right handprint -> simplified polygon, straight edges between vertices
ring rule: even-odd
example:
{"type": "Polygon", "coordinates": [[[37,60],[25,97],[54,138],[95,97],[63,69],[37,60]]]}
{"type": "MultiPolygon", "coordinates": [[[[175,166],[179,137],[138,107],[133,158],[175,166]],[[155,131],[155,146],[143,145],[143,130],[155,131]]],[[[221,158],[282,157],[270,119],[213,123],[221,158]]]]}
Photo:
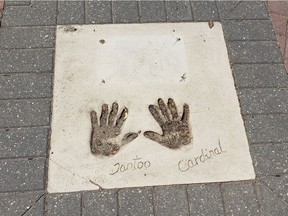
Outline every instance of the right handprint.
{"type": "Polygon", "coordinates": [[[173,100],[174,99],[169,98],[168,101],[167,106],[160,97],[158,100],[158,106],[154,105],[149,105],[149,110],[152,115],[158,123],[162,129],[163,134],[161,135],[157,133],[152,131],[148,131],[144,132],[144,136],[160,144],[169,148],[175,149],[179,148],[183,145],[186,145],[192,143],[192,134],[190,129],[189,120],[189,106],[186,104],[184,104],[182,118],[178,114],[177,108],[173,100]]]}

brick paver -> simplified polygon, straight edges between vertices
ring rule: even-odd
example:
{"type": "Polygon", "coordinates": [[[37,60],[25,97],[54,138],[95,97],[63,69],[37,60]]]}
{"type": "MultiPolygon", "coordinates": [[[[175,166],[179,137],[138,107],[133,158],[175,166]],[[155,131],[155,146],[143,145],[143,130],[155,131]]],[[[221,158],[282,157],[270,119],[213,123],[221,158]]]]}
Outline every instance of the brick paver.
{"type": "Polygon", "coordinates": [[[57,11],[58,9],[57,24],[69,24],[67,23],[76,24],[82,24],[84,23],[85,13],[84,14],[85,6],[85,1],[71,1],[67,0],[69,1],[59,1],[57,11]]]}
{"type": "Polygon", "coordinates": [[[225,211],[226,215],[251,215],[255,216],[260,215],[260,213],[257,202],[257,196],[255,192],[254,186],[253,182],[246,181],[248,182],[242,182],[224,183],[221,185],[223,193],[223,198],[225,207],[225,211]]]}
{"type": "Polygon", "coordinates": [[[118,214],[118,190],[98,190],[100,191],[95,191],[83,192],[82,201],[82,210],[83,216],[103,216],[101,215],[110,216],[117,216],[118,214]]]}
{"type": "Polygon", "coordinates": [[[126,189],[120,190],[118,194],[119,204],[119,216],[132,215],[153,215],[153,189],[151,188],[139,188],[135,189],[126,189]]]}
{"type": "Polygon", "coordinates": [[[288,210],[287,201],[283,200],[282,197],[280,197],[270,188],[265,185],[258,183],[256,187],[257,187],[257,193],[258,201],[260,205],[260,212],[261,212],[265,213],[262,215],[286,215],[288,210]]]}
{"type": "Polygon", "coordinates": [[[280,46],[281,51],[284,57],[284,61],[287,69],[288,69],[288,1],[274,1],[268,0],[267,5],[268,10],[270,14],[271,20],[272,20],[276,35],[278,41],[280,46]]]}
{"type": "Polygon", "coordinates": [[[224,215],[224,211],[221,193],[220,184],[218,183],[216,184],[211,184],[189,185],[187,188],[188,197],[190,210],[190,214],[193,215],[203,215],[203,216],[207,215],[220,216],[224,215]]]}
{"type": "Polygon", "coordinates": [[[3,15],[4,1],[5,0],[0,0],[0,23],[1,25],[1,20],[3,15]]]}
{"type": "Polygon", "coordinates": [[[288,136],[287,89],[288,77],[281,54],[288,49],[278,47],[277,39],[281,39],[280,45],[287,41],[287,31],[281,27],[287,20],[284,2],[280,12],[275,5],[278,3],[268,2],[269,14],[264,1],[177,1],[94,1],[90,1],[39,1],[9,2],[5,8],[0,31],[0,162],[0,215],[45,215],[83,215],[197,215],[286,215],[288,208],[287,168],[288,136]],[[257,177],[255,181],[164,186],[91,191],[62,194],[49,194],[45,193],[47,177],[46,159],[49,142],[53,71],[54,66],[55,24],[108,23],[186,22],[205,21],[209,20],[220,21],[223,25],[231,66],[240,103],[254,166],[257,177]],[[276,29],[274,34],[271,21],[276,29]]]}
{"type": "Polygon", "coordinates": [[[80,216],[81,214],[81,207],[82,203],[81,200],[82,198],[81,193],[68,193],[64,194],[51,194],[47,195],[46,200],[48,205],[46,211],[47,211],[47,215],[63,215],[80,216]]]}

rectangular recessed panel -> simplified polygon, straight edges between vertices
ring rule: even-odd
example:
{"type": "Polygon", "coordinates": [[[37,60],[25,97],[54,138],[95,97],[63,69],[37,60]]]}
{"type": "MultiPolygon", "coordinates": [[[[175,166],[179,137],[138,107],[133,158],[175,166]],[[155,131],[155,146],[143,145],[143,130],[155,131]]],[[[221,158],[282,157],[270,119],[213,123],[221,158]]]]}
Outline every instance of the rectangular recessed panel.
{"type": "Polygon", "coordinates": [[[255,178],[247,140],[229,62],[221,24],[216,22],[211,29],[207,23],[171,23],[167,24],[138,24],[58,26],[57,31],[51,145],[49,160],[49,171],[48,192],[64,192],[84,190],[94,190],[100,188],[114,188],[208,182],[219,182],[251,179],[255,178]]]}

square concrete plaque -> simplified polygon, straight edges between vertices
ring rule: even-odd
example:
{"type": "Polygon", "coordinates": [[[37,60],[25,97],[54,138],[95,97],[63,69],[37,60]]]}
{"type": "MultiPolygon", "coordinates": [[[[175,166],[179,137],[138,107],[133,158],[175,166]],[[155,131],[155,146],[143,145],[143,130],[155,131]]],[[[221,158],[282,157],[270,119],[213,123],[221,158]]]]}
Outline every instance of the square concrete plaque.
{"type": "Polygon", "coordinates": [[[247,140],[229,62],[221,24],[215,22],[213,28],[209,28],[208,23],[171,23],[167,24],[138,24],[59,26],[57,30],[51,143],[49,159],[49,171],[48,192],[64,192],[86,190],[143,186],[246,180],[255,178],[247,140]]]}

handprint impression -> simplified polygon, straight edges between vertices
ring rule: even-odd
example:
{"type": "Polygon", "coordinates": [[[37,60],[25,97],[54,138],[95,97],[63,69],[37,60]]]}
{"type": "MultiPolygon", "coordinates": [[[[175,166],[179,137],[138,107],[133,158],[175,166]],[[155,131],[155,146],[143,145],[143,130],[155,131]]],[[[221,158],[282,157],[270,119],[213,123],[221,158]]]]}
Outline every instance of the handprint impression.
{"type": "Polygon", "coordinates": [[[90,112],[92,128],[91,139],[90,148],[91,146],[91,152],[96,155],[103,155],[107,156],[112,155],[118,152],[122,146],[129,143],[139,136],[137,133],[127,133],[121,140],[117,139],[119,134],[121,133],[121,128],[127,118],[128,114],[128,109],[124,108],[120,116],[115,120],[118,112],[118,104],[113,102],[111,111],[108,117],[108,104],[102,104],[102,110],[100,118],[100,126],[98,123],[97,114],[94,110],[90,112]]]}
{"type": "Polygon", "coordinates": [[[144,132],[144,136],[160,144],[169,148],[175,149],[181,147],[181,145],[186,145],[192,142],[192,135],[190,130],[189,121],[189,106],[186,104],[184,104],[182,117],[178,116],[177,108],[173,100],[174,99],[169,98],[168,101],[167,106],[161,98],[159,98],[158,103],[159,107],[154,105],[149,105],[149,110],[152,115],[158,123],[162,129],[163,133],[162,135],[152,131],[148,131],[144,132]]]}

